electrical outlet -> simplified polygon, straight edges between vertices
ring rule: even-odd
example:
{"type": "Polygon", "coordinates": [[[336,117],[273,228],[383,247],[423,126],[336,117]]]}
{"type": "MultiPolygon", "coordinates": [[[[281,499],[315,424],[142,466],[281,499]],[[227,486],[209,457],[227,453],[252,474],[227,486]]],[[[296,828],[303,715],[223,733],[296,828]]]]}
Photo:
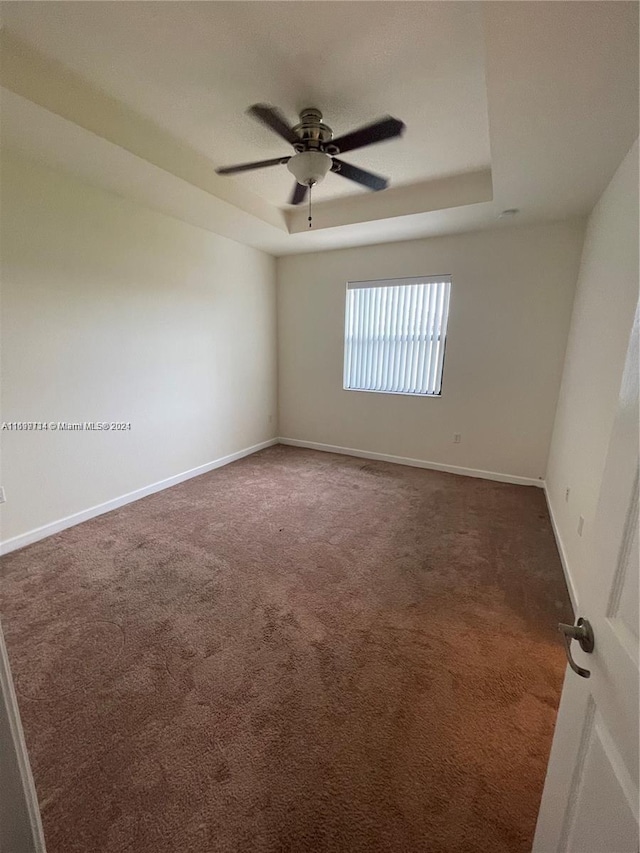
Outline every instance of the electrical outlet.
{"type": "Polygon", "coordinates": [[[6,502],[6,498],[4,488],[2,487],[0,487],[0,504],[6,502]]]}
{"type": "Polygon", "coordinates": [[[568,486],[565,491],[565,502],[568,502],[569,500],[570,493],[570,489],[568,486]]]}
{"type": "Polygon", "coordinates": [[[461,434],[459,433],[454,433],[453,438],[453,442],[456,443],[460,443],[461,441],[461,434]]]}
{"type": "Polygon", "coordinates": [[[583,532],[584,523],[584,519],[583,516],[579,516],[577,531],[579,536],[582,536],[583,532]]]}

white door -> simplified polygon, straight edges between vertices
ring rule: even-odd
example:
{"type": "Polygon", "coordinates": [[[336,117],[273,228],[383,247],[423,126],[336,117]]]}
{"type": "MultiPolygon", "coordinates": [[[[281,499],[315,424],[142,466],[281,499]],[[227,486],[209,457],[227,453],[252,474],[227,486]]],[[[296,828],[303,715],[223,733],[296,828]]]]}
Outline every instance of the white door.
{"type": "Polygon", "coordinates": [[[638,378],[638,317],[636,313],[602,484],[591,542],[591,560],[583,574],[583,582],[577,591],[581,616],[593,626],[594,651],[587,655],[576,641],[571,642],[571,651],[577,665],[591,671],[588,679],[567,668],[533,848],[534,853],[639,853],[638,827],[639,635],[638,463],[639,457],[638,378]]]}
{"type": "Polygon", "coordinates": [[[0,626],[0,853],[45,853],[45,846],[37,798],[28,758],[2,630],[0,626]]]}

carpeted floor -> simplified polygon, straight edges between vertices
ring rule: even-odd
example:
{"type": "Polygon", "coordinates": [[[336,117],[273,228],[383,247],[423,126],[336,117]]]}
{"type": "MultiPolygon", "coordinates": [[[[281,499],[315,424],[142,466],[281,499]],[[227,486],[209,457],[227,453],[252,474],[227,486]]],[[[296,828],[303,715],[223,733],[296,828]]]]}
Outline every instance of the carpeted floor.
{"type": "Polygon", "coordinates": [[[542,490],[278,446],[68,530],[3,558],[3,622],[50,853],[476,853],[529,853],[566,662],[554,626],[572,617],[542,490]]]}

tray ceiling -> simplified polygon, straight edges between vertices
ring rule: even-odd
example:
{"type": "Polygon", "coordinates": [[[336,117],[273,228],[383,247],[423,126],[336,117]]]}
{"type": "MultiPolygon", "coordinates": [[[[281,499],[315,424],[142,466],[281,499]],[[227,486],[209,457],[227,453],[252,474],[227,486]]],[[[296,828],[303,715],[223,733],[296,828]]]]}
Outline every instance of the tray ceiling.
{"type": "Polygon", "coordinates": [[[638,133],[638,4],[630,2],[217,2],[49,2],[3,2],[3,144],[100,185],[275,254],[351,245],[511,224],[496,219],[502,208],[520,207],[519,222],[586,215],[638,133]],[[299,109],[316,105],[338,135],[390,112],[407,123],[405,137],[346,154],[344,159],[391,178],[391,190],[373,195],[332,174],[315,191],[314,232],[309,233],[301,210],[285,206],[293,181],[285,166],[226,178],[215,175],[215,166],[288,154],[287,146],[243,112],[255,101],[276,104],[293,122],[299,109]]]}
{"type": "MultiPolygon", "coordinates": [[[[292,154],[288,146],[245,114],[246,107],[259,101],[280,106],[293,124],[302,108],[316,105],[338,135],[389,113],[408,124],[405,138],[351,153],[347,160],[389,177],[393,186],[489,167],[490,154],[480,5],[471,3],[225,2],[104,2],[80,3],[34,2],[5,4],[4,23],[11,32],[160,127],[219,166],[292,154]]],[[[277,206],[286,204],[294,180],[284,166],[236,176],[232,180],[277,206]]],[[[331,174],[315,193],[317,200],[364,192],[357,185],[331,174]]]]}

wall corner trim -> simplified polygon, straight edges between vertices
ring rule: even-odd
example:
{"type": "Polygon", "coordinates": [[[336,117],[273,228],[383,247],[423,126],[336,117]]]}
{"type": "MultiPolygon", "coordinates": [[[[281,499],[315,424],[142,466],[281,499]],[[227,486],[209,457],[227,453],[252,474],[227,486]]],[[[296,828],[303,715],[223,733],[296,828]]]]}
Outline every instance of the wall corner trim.
{"type": "Polygon", "coordinates": [[[448,473],[485,479],[519,485],[533,486],[544,489],[544,481],[539,479],[457,466],[357,449],[338,446],[284,437],[280,437],[277,441],[281,444],[329,452],[408,466],[440,471],[448,473]]]}
{"type": "Polygon", "coordinates": [[[575,618],[579,615],[578,600],[567,557],[565,548],[561,537],[554,513],[548,489],[545,481],[544,486],[544,492],[555,540],[561,563],[575,618]]]}
{"type": "Polygon", "coordinates": [[[6,554],[100,515],[190,479],[224,466],[280,442],[277,438],[273,438],[240,450],[197,467],[167,478],[53,522],[0,542],[0,555],[6,554]]]}

